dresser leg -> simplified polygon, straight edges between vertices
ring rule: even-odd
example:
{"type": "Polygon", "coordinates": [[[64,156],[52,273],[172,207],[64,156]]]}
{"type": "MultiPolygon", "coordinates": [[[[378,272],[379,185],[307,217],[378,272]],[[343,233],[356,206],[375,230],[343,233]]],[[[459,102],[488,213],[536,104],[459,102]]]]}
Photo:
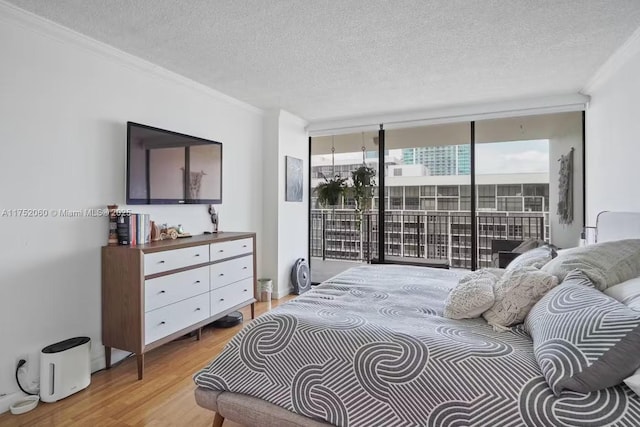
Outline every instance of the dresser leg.
{"type": "Polygon", "coordinates": [[[105,354],[105,361],[106,369],[110,369],[111,367],[111,347],[107,346],[104,346],[105,354]]]}
{"type": "Polygon", "coordinates": [[[142,380],[143,379],[144,371],[144,354],[137,354],[137,360],[138,376],[138,380],[142,380]]]}
{"type": "Polygon", "coordinates": [[[198,328],[197,333],[197,340],[200,341],[202,336],[202,328],[198,328]]]}
{"type": "Polygon", "coordinates": [[[251,303],[251,319],[254,319],[255,317],[255,303],[251,303]]]}

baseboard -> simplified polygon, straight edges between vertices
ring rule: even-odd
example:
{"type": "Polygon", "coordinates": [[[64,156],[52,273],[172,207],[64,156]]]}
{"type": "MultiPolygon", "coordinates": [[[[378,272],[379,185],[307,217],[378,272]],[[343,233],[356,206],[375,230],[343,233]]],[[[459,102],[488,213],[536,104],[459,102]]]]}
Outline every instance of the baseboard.
{"type": "Polygon", "coordinates": [[[10,406],[19,400],[26,396],[26,394],[19,392],[13,392],[15,393],[8,394],[4,396],[0,397],[0,414],[9,411],[10,406]]]}
{"type": "MultiPolygon", "coordinates": [[[[104,355],[104,351],[100,354],[92,354],[90,365],[92,374],[106,368],[106,364],[104,355]]],[[[132,354],[129,352],[116,349],[112,349],[112,354],[111,358],[112,362],[112,366],[123,360],[132,354]]]]}
{"type": "Polygon", "coordinates": [[[272,300],[278,300],[287,296],[293,293],[293,287],[289,288],[281,294],[279,291],[279,290],[273,293],[272,294],[272,300]]]}

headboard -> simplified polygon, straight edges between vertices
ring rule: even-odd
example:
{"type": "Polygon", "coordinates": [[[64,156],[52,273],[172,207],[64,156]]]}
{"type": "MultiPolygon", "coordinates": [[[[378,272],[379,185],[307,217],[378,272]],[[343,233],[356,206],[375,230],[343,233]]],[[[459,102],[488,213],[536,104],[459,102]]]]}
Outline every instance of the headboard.
{"type": "Polygon", "coordinates": [[[603,211],[598,214],[596,222],[596,243],[618,240],[627,239],[640,239],[640,212],[617,212],[603,211]]]}

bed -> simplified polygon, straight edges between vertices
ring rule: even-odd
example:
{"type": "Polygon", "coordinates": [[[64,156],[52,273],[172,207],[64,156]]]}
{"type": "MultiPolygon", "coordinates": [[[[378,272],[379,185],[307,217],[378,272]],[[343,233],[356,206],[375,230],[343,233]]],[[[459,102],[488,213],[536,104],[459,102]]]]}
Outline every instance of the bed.
{"type": "Polygon", "coordinates": [[[507,332],[497,332],[482,319],[452,320],[442,316],[444,301],[449,291],[466,272],[433,268],[385,265],[367,265],[350,269],[297,298],[257,318],[232,339],[219,356],[194,376],[196,401],[201,406],[216,412],[214,424],[219,426],[227,418],[247,426],[413,426],[529,426],[640,425],[640,401],[633,391],[623,385],[585,394],[567,391],[557,398],[549,388],[534,357],[531,337],[519,326],[507,332]]]}

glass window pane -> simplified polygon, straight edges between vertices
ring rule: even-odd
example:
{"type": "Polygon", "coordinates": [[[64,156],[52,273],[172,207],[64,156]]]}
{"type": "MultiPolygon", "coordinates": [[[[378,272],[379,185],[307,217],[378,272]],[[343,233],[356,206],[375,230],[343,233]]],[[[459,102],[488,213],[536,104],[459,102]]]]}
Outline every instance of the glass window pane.
{"type": "Polygon", "coordinates": [[[458,196],[459,194],[458,190],[458,186],[447,186],[439,185],[437,188],[438,196],[458,196]]]}
{"type": "MultiPolygon", "coordinates": [[[[400,226],[387,231],[386,255],[407,258],[426,258],[429,262],[444,261],[447,265],[470,268],[470,258],[468,254],[456,250],[448,244],[452,235],[451,225],[455,216],[459,215],[461,190],[468,200],[470,192],[470,123],[450,124],[388,130],[385,135],[385,142],[390,153],[389,163],[393,169],[401,168],[402,176],[396,176],[390,171],[389,178],[386,182],[388,192],[391,196],[394,187],[401,186],[405,193],[396,195],[404,201],[404,206],[400,206],[400,201],[390,204],[391,211],[386,213],[386,219],[395,218],[400,226]],[[462,191],[459,186],[467,186],[462,191]],[[405,219],[397,219],[401,214],[405,219]]],[[[468,209],[469,201],[463,201],[464,207],[468,209]]]]}
{"type": "Polygon", "coordinates": [[[432,185],[424,185],[420,187],[421,189],[421,196],[435,196],[436,194],[436,187],[432,185]]]}
{"type": "Polygon", "coordinates": [[[522,195],[522,189],[521,185],[498,185],[497,188],[497,195],[500,196],[517,196],[522,195]]]}
{"type": "Polygon", "coordinates": [[[424,198],[420,200],[420,205],[422,210],[435,210],[436,208],[436,202],[434,198],[424,198]]]}
{"type": "Polygon", "coordinates": [[[310,185],[312,206],[310,221],[310,254],[311,276],[313,282],[321,282],[336,274],[336,267],[346,269],[352,265],[354,261],[366,262],[377,256],[377,217],[375,209],[379,203],[377,145],[378,131],[311,138],[311,173],[310,185]],[[336,176],[346,179],[344,184],[349,190],[337,195],[334,203],[329,204],[321,195],[321,187],[336,176]],[[358,187],[363,191],[354,192],[354,172],[358,182],[369,183],[358,187]],[[375,173],[372,180],[365,179],[371,169],[375,173]],[[346,259],[349,263],[335,263],[346,259]],[[363,157],[362,146],[365,150],[363,157]]]}

